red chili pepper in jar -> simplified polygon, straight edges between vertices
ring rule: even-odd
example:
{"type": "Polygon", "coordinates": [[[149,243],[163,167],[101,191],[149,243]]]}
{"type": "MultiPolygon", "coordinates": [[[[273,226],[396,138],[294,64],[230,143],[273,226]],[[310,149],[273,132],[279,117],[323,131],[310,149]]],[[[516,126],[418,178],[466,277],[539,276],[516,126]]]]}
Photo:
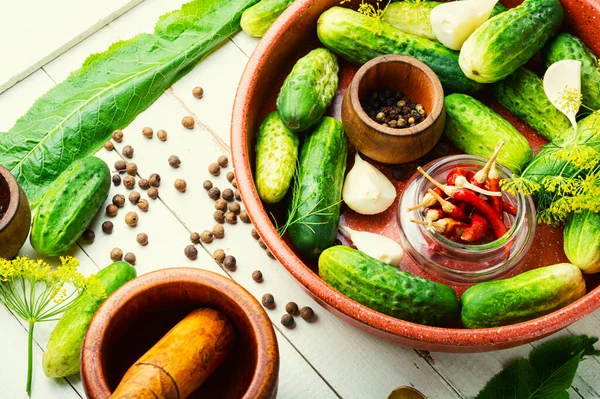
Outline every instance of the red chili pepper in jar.
{"type": "Polygon", "coordinates": [[[459,229],[467,228],[469,226],[466,224],[455,220],[451,218],[444,218],[433,222],[428,222],[411,219],[412,223],[423,225],[433,229],[436,232],[445,235],[451,235],[459,229]]]}
{"type": "MultiPolygon", "coordinates": [[[[421,203],[418,204],[407,208],[407,212],[408,210],[410,212],[423,207],[431,207],[436,205],[437,203],[436,199],[431,194],[427,193],[426,193],[421,203]]],[[[437,188],[433,190],[439,194],[439,195],[443,195],[444,194],[442,190],[438,188],[437,188]]]]}
{"type": "Polygon", "coordinates": [[[491,157],[489,158],[484,167],[475,174],[472,179],[469,179],[469,182],[474,185],[481,188],[485,186],[490,171],[492,166],[495,162],[499,153],[505,143],[502,141],[496,145],[495,150],[491,157]]]}
{"type": "Polygon", "coordinates": [[[457,168],[451,171],[447,176],[447,185],[455,185],[455,180],[457,176],[464,176],[468,180],[470,181],[473,177],[475,173],[467,169],[459,167],[457,167],[457,168]]]}
{"type": "Polygon", "coordinates": [[[464,231],[460,237],[464,241],[469,242],[473,242],[478,240],[484,237],[489,227],[489,223],[487,219],[478,211],[474,211],[472,215],[471,221],[471,225],[464,231]]]}
{"type": "Polygon", "coordinates": [[[429,188],[428,193],[432,195],[441,206],[442,210],[450,217],[459,221],[468,222],[469,218],[459,207],[445,200],[433,190],[429,188]]]}
{"type": "MultiPolygon", "coordinates": [[[[495,161],[492,165],[488,178],[489,179],[490,191],[501,192],[500,187],[500,176],[496,168],[496,164],[495,161]]],[[[492,205],[494,209],[499,215],[503,215],[503,201],[501,197],[491,197],[492,205]]]]}

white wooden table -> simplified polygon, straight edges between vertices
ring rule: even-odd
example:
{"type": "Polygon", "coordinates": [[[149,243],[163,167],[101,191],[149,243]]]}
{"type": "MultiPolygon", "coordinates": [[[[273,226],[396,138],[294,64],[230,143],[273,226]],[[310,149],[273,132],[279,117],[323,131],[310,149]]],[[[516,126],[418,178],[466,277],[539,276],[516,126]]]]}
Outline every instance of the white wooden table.
{"type": "MultiPolygon", "coordinates": [[[[401,385],[415,386],[430,398],[473,398],[484,384],[510,360],[527,354],[540,342],[508,350],[482,354],[424,353],[385,342],[349,326],[326,311],[310,298],[278,262],[267,257],[250,236],[251,226],[247,224],[227,225],[225,237],[199,249],[199,259],[193,262],[184,257],[183,249],[189,242],[189,232],[210,229],[215,223],[212,218],[213,204],[202,187],[203,180],[212,179],[221,189],[228,186],[224,172],[217,179],[209,175],[206,167],[221,155],[230,154],[229,123],[237,83],[257,41],[239,33],[171,88],[153,105],[124,130],[126,139],[113,152],[102,150],[96,155],[111,165],[121,157],[120,150],[125,145],[133,145],[140,176],[147,178],[151,173],[159,173],[162,178],[159,200],[151,201],[149,213],[141,213],[137,228],[128,228],[122,219],[133,206],[128,203],[114,220],[115,228],[112,235],[103,234],[99,225],[107,218],[102,214],[92,224],[97,240],[91,245],[80,243],[70,253],[80,259],[83,273],[92,273],[110,263],[109,252],[115,246],[136,253],[138,274],[175,266],[190,266],[214,271],[234,279],[258,298],[268,291],[275,296],[277,308],[268,311],[277,333],[281,358],[279,398],[345,398],[374,399],[385,398],[392,389],[401,385]],[[295,329],[286,329],[279,322],[288,301],[313,307],[319,319],[310,325],[298,318],[295,329]],[[232,273],[220,268],[210,255],[218,247],[237,258],[238,270],[232,273]],[[140,134],[144,126],[168,130],[168,141],[147,140],[140,134]],[[187,179],[188,189],[184,195],[171,187],[175,178],[187,179]],[[187,115],[193,115],[197,123],[194,130],[183,129],[180,120],[187,115]],[[180,169],[171,169],[166,160],[175,153],[183,160],[180,169]],[[139,232],[148,233],[150,244],[146,247],[139,246],[134,239],[139,232]],[[190,90],[199,85],[205,89],[204,99],[196,100],[190,90]],[[263,271],[264,283],[258,284],[250,278],[254,269],[263,271]]],[[[106,49],[114,41],[130,37],[142,31],[150,31],[159,15],[181,6],[183,0],[145,0],[0,95],[0,131],[7,131],[37,97],[78,68],[88,54],[106,49]]],[[[0,306],[0,399],[25,398],[26,356],[26,330],[24,322],[0,306]]],[[[48,399],[85,397],[79,377],[56,380],[46,378],[41,367],[41,358],[54,323],[43,323],[36,327],[35,340],[33,397],[48,399]]],[[[573,398],[600,398],[600,360],[593,358],[582,362],[570,393],[573,398]]],[[[596,312],[559,333],[600,335],[600,312],[596,312]]],[[[11,40],[18,43],[21,37],[18,25],[9,32],[0,23],[0,41],[11,40]]],[[[28,2],[5,2],[1,8],[4,16],[20,10],[28,2]]],[[[124,186],[111,188],[109,199],[116,193],[126,193],[124,186]]],[[[31,256],[37,256],[27,244],[22,253],[31,256]]],[[[64,17],[50,13],[45,16],[59,21],[64,17]]],[[[56,8],[72,0],[55,0],[56,8]]],[[[27,34],[52,35],[47,30],[27,34]]],[[[59,48],[61,42],[70,38],[61,38],[54,43],[59,48]]],[[[30,25],[22,29],[36,29],[30,25]]]]}

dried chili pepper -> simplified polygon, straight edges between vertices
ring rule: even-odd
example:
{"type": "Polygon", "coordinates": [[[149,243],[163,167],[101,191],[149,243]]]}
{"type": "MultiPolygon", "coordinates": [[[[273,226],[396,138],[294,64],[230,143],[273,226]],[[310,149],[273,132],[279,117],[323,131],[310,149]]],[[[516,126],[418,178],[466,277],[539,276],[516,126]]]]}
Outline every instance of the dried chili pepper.
{"type": "Polygon", "coordinates": [[[457,176],[463,176],[469,180],[469,181],[474,177],[475,173],[467,169],[466,169],[458,167],[457,168],[451,171],[447,176],[447,184],[450,185],[455,185],[455,180],[457,176]]]}
{"type": "Polygon", "coordinates": [[[456,206],[450,202],[445,200],[438,194],[433,190],[429,188],[428,193],[432,195],[441,206],[442,210],[448,215],[452,218],[461,221],[465,222],[469,221],[469,217],[465,214],[463,212],[458,206],[456,206]]]}
{"type": "MultiPolygon", "coordinates": [[[[491,192],[492,191],[500,192],[500,176],[496,168],[496,163],[493,161],[488,177],[491,192]]],[[[501,216],[503,212],[503,202],[502,198],[496,197],[491,198],[492,205],[495,211],[501,216]]]]}
{"type": "Polygon", "coordinates": [[[471,225],[464,231],[460,237],[464,241],[469,242],[473,242],[478,240],[482,238],[486,233],[489,227],[489,223],[487,219],[478,211],[474,211],[471,220],[471,225]]]}
{"type": "Polygon", "coordinates": [[[451,218],[444,218],[433,222],[428,222],[411,219],[411,222],[422,225],[432,228],[438,233],[446,235],[450,235],[458,229],[467,228],[468,225],[459,221],[455,220],[451,218]]]}
{"type": "Polygon", "coordinates": [[[504,142],[502,141],[496,145],[495,150],[491,157],[489,158],[484,167],[475,174],[472,179],[469,179],[469,182],[481,188],[485,185],[487,179],[492,165],[496,160],[498,155],[504,144],[504,142]]]}
{"type": "MultiPolygon", "coordinates": [[[[435,206],[437,202],[435,198],[430,194],[426,193],[421,203],[418,204],[407,208],[407,211],[413,211],[420,208],[424,207],[428,207],[435,206]]],[[[438,188],[437,188],[433,190],[439,194],[439,195],[443,195],[444,194],[442,190],[438,188]]]]}
{"type": "Polygon", "coordinates": [[[516,216],[517,214],[517,208],[511,204],[506,201],[503,201],[502,204],[502,210],[507,213],[513,216],[516,216]]]}

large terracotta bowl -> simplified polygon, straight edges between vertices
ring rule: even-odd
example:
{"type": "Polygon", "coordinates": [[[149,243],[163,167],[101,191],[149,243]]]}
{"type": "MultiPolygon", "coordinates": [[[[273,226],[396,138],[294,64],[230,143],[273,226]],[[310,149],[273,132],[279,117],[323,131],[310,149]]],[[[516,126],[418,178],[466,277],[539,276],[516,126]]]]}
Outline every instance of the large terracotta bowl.
{"type": "MultiPolygon", "coordinates": [[[[521,345],[554,333],[590,313],[600,306],[599,276],[586,276],[587,295],[566,307],[540,318],[526,322],[493,329],[466,330],[459,323],[453,328],[438,328],[411,323],[378,313],[346,297],[330,287],[319,277],[316,263],[299,257],[288,242],[279,236],[270,218],[271,213],[281,219],[286,214],[283,206],[264,206],[259,199],[253,179],[255,137],[262,119],[274,109],[278,89],[295,62],[309,51],[320,45],[316,35],[316,25],[320,14],[331,7],[340,5],[340,0],[296,0],[269,30],[256,49],[249,62],[240,83],[233,112],[231,138],[236,179],[247,210],[260,235],[274,255],[312,296],[330,311],[355,326],[383,338],[406,346],[435,351],[462,352],[483,352],[521,345]]],[[[567,16],[566,28],[582,38],[596,53],[600,53],[600,26],[596,21],[600,20],[600,0],[562,0],[567,16]]],[[[538,226],[534,243],[521,266],[515,269],[513,273],[567,261],[562,248],[562,230],[538,226]]],[[[341,222],[354,229],[373,231],[399,241],[396,201],[385,213],[365,218],[343,207],[341,222]]],[[[372,162],[393,181],[400,196],[406,182],[415,171],[417,166],[456,150],[442,139],[430,153],[414,163],[392,167],[372,162]]],[[[358,68],[341,61],[340,70],[340,87],[328,114],[339,119],[342,96],[358,68]]],[[[546,142],[528,127],[514,118],[493,100],[482,98],[485,102],[515,125],[528,139],[535,150],[546,142]]],[[[412,260],[405,256],[400,268],[428,278],[412,260]]],[[[442,281],[451,285],[459,295],[469,286],[442,281]]],[[[354,0],[342,5],[356,9],[361,1],[354,0]]],[[[345,237],[338,235],[340,242],[347,244],[345,237]]]]}
{"type": "Polygon", "coordinates": [[[277,340],[270,320],[262,307],[250,293],[231,280],[211,272],[188,268],[175,268],[161,270],[138,277],[121,287],[106,300],[94,316],[83,343],[81,366],[81,375],[87,397],[91,399],[108,399],[129,367],[192,310],[203,307],[212,308],[224,314],[234,327],[235,337],[234,347],[226,359],[208,379],[188,398],[259,399],[271,399],[276,397],[278,381],[279,359],[277,340]]]}
{"type": "Polygon", "coordinates": [[[27,196],[11,174],[7,169],[0,165],[0,258],[11,259],[16,256],[23,245],[29,233],[31,224],[31,212],[29,202],[27,196]]]}

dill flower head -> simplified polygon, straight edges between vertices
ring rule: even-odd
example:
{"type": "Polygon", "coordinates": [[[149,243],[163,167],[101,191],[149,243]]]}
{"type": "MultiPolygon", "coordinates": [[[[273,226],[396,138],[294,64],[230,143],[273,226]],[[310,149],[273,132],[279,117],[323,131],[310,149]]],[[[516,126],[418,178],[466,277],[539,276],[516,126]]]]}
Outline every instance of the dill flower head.
{"type": "Polygon", "coordinates": [[[566,114],[576,114],[581,106],[582,100],[582,94],[580,90],[565,85],[565,89],[560,93],[558,97],[557,104],[561,111],[566,114]]]}

